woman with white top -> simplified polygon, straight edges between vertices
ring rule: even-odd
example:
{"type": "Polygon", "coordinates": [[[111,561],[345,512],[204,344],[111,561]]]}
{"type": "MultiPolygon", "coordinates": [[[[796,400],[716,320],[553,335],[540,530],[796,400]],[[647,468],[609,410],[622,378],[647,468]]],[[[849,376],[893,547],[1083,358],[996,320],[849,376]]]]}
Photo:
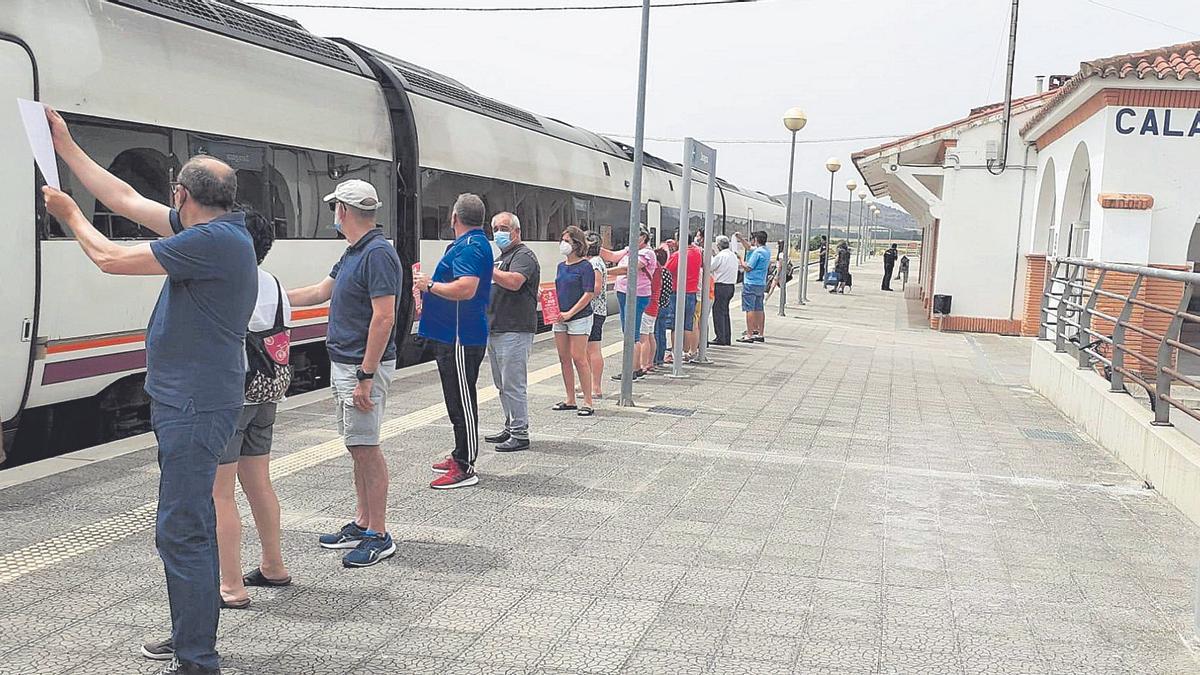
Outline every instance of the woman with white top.
{"type": "Polygon", "coordinates": [[[607,266],[600,254],[602,243],[601,237],[596,232],[590,232],[585,235],[588,246],[587,256],[596,273],[596,290],[592,302],[593,322],[587,345],[587,357],[590,363],[593,392],[593,399],[602,399],[602,378],[604,359],[601,349],[601,343],[603,335],[603,327],[608,313],[607,280],[607,266]]]}
{"type": "MultiPolygon", "coordinates": [[[[282,558],[279,502],[270,480],[269,467],[273,428],[276,417],[277,399],[265,403],[245,403],[233,436],[220,459],[213,490],[216,512],[218,548],[220,565],[222,608],[243,609],[251,604],[246,586],[289,586],[291,578],[282,558]],[[260,566],[243,576],[241,569],[241,519],[234,496],[234,477],[240,482],[249,502],[262,548],[260,566]]],[[[248,324],[248,331],[255,333],[271,332],[273,328],[284,332],[291,321],[291,308],[286,294],[274,276],[260,268],[258,272],[258,294],[256,306],[248,324]]],[[[272,224],[259,214],[247,213],[246,226],[251,235],[257,258],[260,265],[273,244],[274,236],[272,224]]]]}

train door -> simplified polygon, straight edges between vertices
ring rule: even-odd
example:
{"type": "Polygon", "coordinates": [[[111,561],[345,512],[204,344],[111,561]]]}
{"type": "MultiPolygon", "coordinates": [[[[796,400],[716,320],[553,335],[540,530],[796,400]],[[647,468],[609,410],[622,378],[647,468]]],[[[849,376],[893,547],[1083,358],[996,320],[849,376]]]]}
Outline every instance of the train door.
{"type": "Polygon", "coordinates": [[[3,280],[0,284],[0,421],[11,423],[23,406],[29,383],[32,351],[34,344],[36,276],[37,266],[35,169],[14,98],[36,98],[34,66],[31,56],[22,45],[0,33],[0,146],[9,150],[0,154],[0,250],[2,257],[3,280]]]}
{"type": "Polygon", "coordinates": [[[648,201],[646,211],[646,226],[650,233],[651,243],[651,247],[656,247],[660,244],[661,222],[661,204],[656,201],[648,201]]]}

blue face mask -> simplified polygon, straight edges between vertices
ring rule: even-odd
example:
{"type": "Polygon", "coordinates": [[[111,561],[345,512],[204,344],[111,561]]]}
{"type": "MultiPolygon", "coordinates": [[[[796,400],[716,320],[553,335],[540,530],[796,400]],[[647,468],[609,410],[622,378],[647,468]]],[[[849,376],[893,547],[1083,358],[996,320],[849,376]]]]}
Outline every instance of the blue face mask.
{"type": "Polygon", "coordinates": [[[511,232],[498,231],[494,233],[494,240],[497,246],[502,250],[506,249],[512,242],[511,232]]]}

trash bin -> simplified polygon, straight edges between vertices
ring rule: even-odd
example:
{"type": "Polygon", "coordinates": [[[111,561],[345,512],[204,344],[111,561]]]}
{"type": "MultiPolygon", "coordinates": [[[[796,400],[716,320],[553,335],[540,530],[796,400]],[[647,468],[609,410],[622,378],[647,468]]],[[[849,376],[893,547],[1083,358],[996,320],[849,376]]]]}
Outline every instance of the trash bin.
{"type": "Polygon", "coordinates": [[[949,315],[951,312],[952,295],[935,294],[933,297],[933,314],[949,315]]]}

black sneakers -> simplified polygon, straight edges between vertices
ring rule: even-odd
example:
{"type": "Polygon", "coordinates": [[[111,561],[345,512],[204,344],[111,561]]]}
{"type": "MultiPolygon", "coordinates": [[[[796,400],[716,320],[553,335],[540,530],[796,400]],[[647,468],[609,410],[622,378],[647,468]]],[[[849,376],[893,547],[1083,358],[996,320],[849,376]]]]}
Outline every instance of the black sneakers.
{"type": "Polygon", "coordinates": [[[173,659],[175,654],[172,639],[168,638],[160,641],[145,643],[141,648],[141,652],[144,657],[153,660],[164,661],[173,659]]]}
{"type": "Polygon", "coordinates": [[[503,442],[496,445],[494,449],[498,452],[512,452],[525,450],[530,447],[530,440],[511,437],[503,442]]]}
{"type": "Polygon", "coordinates": [[[484,441],[491,444],[498,444],[507,442],[511,438],[511,434],[507,430],[503,430],[495,434],[489,435],[484,437],[484,441]]]}

